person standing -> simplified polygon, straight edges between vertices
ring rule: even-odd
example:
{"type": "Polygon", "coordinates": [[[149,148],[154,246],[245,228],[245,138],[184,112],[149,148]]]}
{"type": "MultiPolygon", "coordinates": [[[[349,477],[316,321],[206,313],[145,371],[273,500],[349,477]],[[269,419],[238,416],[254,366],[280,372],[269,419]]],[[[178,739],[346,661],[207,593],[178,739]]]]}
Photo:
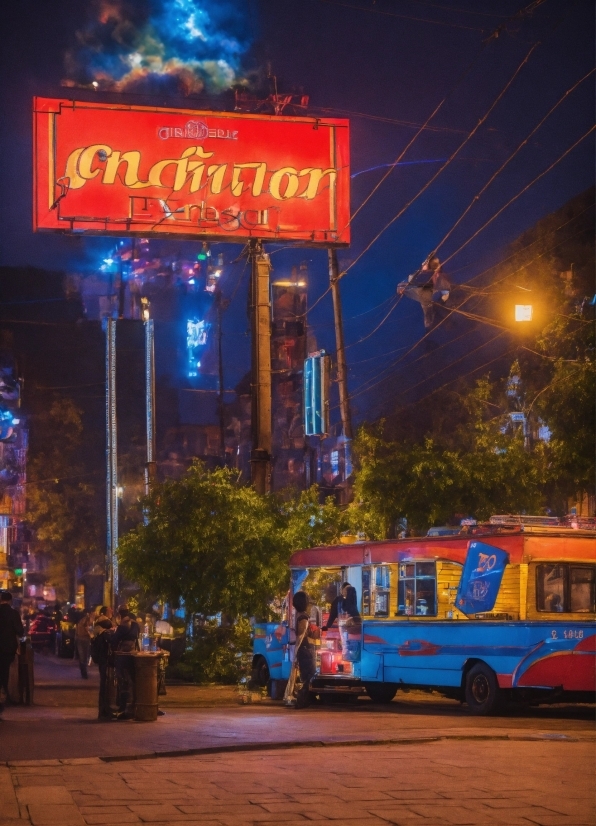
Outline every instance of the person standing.
{"type": "Polygon", "coordinates": [[[296,611],[295,625],[296,641],[295,657],[299,670],[300,680],[302,684],[296,695],[296,708],[303,708],[310,704],[311,700],[310,689],[310,683],[316,672],[316,656],[315,641],[320,635],[319,629],[311,626],[309,613],[307,611],[309,604],[309,599],[307,593],[303,591],[297,591],[293,598],[292,604],[296,611]]]}
{"type": "Polygon", "coordinates": [[[4,703],[8,695],[8,687],[10,667],[18,650],[18,639],[23,636],[24,630],[20,615],[12,606],[12,593],[3,590],[0,594],[0,714],[4,709],[4,703]]]}
{"type": "Polygon", "coordinates": [[[330,612],[326,624],[322,626],[321,630],[325,631],[329,630],[337,619],[339,614],[342,610],[343,602],[345,599],[347,589],[351,587],[349,582],[344,582],[341,587],[341,591],[339,595],[335,595],[335,586],[332,585],[327,588],[326,595],[327,601],[331,603],[330,612]]]}
{"type": "Polygon", "coordinates": [[[110,705],[108,681],[108,669],[110,654],[110,642],[113,626],[111,621],[108,617],[108,606],[102,606],[93,629],[93,640],[91,646],[92,657],[98,666],[100,678],[98,720],[111,720],[113,717],[110,705]]]}
{"type": "Polygon", "coordinates": [[[82,678],[88,679],[88,673],[87,669],[90,651],[91,638],[90,627],[90,617],[88,613],[85,613],[77,624],[75,634],[75,646],[79,663],[80,670],[82,678]]]}
{"type": "Polygon", "coordinates": [[[123,720],[131,718],[134,705],[134,653],[138,648],[139,627],[128,610],[119,609],[121,620],[111,640],[111,648],[115,655],[115,666],[118,684],[118,720],[123,720]]]}

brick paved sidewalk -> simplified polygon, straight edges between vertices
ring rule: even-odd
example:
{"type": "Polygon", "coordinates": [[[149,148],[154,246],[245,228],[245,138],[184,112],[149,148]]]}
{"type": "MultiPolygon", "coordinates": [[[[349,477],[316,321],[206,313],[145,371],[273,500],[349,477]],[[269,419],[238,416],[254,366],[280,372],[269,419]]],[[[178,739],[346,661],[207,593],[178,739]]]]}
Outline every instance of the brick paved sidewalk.
{"type": "Polygon", "coordinates": [[[0,768],[0,826],[93,826],[148,823],[152,826],[247,826],[251,824],[330,826],[334,823],[362,826],[397,824],[401,826],[478,826],[484,824],[510,826],[593,826],[596,821],[595,799],[596,751],[593,742],[536,741],[468,741],[464,740],[390,746],[314,748],[296,748],[288,751],[242,752],[193,757],[132,760],[107,763],[93,757],[63,761],[28,761],[0,768]]]}

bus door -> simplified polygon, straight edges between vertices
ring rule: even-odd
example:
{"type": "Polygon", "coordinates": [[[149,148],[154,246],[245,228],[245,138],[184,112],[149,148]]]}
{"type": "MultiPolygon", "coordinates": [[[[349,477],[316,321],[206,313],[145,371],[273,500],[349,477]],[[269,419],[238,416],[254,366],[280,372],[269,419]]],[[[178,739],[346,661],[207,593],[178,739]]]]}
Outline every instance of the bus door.
{"type": "MultiPolygon", "coordinates": [[[[362,646],[362,626],[361,615],[362,593],[362,575],[360,566],[344,567],[337,571],[338,576],[335,585],[335,595],[342,597],[341,586],[347,582],[355,591],[355,599],[348,603],[342,598],[339,604],[337,620],[322,633],[320,651],[318,662],[318,671],[321,677],[354,678],[360,677],[360,665],[362,646]]],[[[328,612],[332,603],[327,592],[328,612]]],[[[329,617],[329,612],[324,615],[327,624],[329,617]]]]}

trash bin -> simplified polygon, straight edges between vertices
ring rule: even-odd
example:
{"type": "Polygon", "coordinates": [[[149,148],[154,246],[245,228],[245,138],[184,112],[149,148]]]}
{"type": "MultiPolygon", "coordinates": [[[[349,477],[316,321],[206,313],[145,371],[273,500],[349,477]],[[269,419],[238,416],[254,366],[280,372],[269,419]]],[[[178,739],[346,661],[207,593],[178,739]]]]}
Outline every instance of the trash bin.
{"type": "Polygon", "coordinates": [[[135,666],[135,702],[134,719],[138,721],[156,721],[158,714],[158,669],[160,653],[152,653],[136,652],[134,656],[135,666]]]}

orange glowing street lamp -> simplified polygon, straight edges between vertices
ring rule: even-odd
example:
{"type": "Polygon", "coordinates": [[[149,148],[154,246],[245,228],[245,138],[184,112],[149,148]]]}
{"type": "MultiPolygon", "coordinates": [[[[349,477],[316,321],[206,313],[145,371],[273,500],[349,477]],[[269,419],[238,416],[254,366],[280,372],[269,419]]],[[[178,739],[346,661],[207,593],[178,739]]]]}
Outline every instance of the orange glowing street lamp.
{"type": "Polygon", "coordinates": [[[533,305],[527,305],[515,304],[515,322],[531,322],[533,318],[533,305]]]}

